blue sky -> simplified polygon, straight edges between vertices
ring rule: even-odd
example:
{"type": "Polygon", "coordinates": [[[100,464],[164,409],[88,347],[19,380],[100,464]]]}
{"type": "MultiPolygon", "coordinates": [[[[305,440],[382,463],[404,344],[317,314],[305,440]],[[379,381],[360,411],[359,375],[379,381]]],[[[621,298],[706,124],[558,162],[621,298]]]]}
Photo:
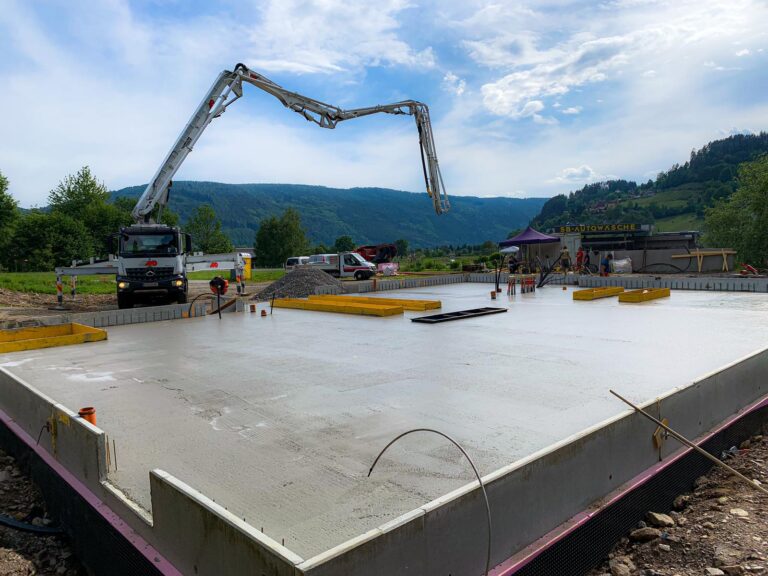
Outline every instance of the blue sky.
{"type": "MultiPolygon", "coordinates": [[[[147,182],[218,72],[242,62],[290,89],[342,107],[356,107],[413,98],[430,105],[439,156],[448,194],[488,196],[550,196],[610,177],[644,180],[688,157],[691,149],[732,133],[765,130],[768,123],[768,4],[763,0],[642,0],[491,2],[475,0],[343,2],[336,0],[276,0],[230,2],[168,0],[4,1],[0,16],[0,134],[0,169],[11,181],[11,190],[23,206],[44,204],[49,190],[86,163],[110,189],[147,182]]],[[[343,123],[334,131],[320,129],[283,108],[275,99],[248,86],[246,95],[210,126],[176,178],[234,182],[287,182],[346,187],[379,186],[421,191],[422,183],[415,126],[410,118],[378,116],[343,123]]]]}

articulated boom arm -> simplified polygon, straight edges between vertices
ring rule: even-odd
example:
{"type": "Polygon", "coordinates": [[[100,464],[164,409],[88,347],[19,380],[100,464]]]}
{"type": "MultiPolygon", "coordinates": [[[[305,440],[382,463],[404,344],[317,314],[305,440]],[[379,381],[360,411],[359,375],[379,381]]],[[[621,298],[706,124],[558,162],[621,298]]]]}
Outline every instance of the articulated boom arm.
{"type": "Polygon", "coordinates": [[[220,74],[180,135],[158,171],[143,193],[133,211],[133,217],[138,222],[149,222],[155,206],[166,206],[172,178],[210,122],[222,114],[230,104],[241,97],[243,92],[242,83],[247,82],[275,96],[283,105],[323,128],[334,129],[339,122],[378,113],[414,116],[418,128],[422,165],[427,192],[433,200],[436,213],[440,214],[450,208],[438,162],[427,104],[411,100],[363,108],[345,110],[287,90],[265,77],[250,70],[242,64],[238,64],[233,71],[225,71],[220,74]]]}

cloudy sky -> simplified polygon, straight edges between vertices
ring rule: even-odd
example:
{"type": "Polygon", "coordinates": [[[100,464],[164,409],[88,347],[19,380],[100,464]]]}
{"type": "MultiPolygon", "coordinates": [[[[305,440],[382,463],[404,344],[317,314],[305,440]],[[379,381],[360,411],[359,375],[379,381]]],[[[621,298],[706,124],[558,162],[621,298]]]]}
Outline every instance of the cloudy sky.
{"type": "MultiPolygon", "coordinates": [[[[732,133],[765,130],[768,123],[768,2],[764,0],[627,0],[581,1],[379,0],[368,2],[332,0],[195,1],[185,0],[1,0],[0,27],[0,171],[11,180],[11,190],[23,206],[44,204],[48,193],[62,178],[87,164],[110,189],[147,182],[217,74],[241,61],[289,89],[347,108],[414,98],[430,105],[438,153],[449,194],[489,196],[551,196],[609,176],[644,180],[688,157],[691,149],[732,133]]],[[[344,123],[334,130],[322,130],[283,108],[274,98],[246,85],[246,95],[211,125],[175,178],[221,181],[302,183],[344,187],[379,186],[421,191],[422,183],[415,125],[408,117],[375,116],[344,123]]]]}

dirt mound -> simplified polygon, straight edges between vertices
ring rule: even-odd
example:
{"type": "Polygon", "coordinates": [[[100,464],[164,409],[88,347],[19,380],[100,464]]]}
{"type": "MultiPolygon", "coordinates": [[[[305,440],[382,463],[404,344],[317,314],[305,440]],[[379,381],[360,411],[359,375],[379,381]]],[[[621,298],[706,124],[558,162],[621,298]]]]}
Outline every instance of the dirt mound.
{"type": "Polygon", "coordinates": [[[280,297],[303,298],[315,293],[315,289],[322,286],[332,286],[341,289],[341,282],[320,269],[307,267],[298,267],[293,270],[258,293],[253,299],[258,300],[270,300],[273,296],[280,297]]]}
{"type": "MultiPolygon", "coordinates": [[[[696,480],[693,493],[678,496],[673,505],[674,509],[667,515],[650,512],[644,521],[619,542],[601,567],[590,572],[588,576],[609,576],[618,574],[637,575],[646,574],[678,576],[768,574],[768,555],[765,550],[768,539],[768,499],[745,483],[721,468],[715,467],[706,475],[696,480]]],[[[728,464],[743,474],[764,486],[768,483],[768,474],[765,463],[768,459],[768,427],[766,422],[763,432],[724,453],[728,464]]]]}

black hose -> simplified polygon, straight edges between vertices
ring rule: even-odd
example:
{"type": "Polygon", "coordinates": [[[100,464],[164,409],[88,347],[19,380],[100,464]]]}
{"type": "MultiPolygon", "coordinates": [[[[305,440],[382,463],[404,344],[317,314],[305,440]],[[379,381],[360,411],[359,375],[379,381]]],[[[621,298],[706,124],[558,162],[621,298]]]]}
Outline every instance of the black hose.
{"type": "MultiPolygon", "coordinates": [[[[673,269],[678,273],[683,273],[687,270],[688,266],[684,269],[672,264],[668,263],[654,263],[642,267],[636,270],[635,272],[641,273],[647,269],[654,267],[662,266],[666,266],[673,269]]],[[[690,260],[689,265],[690,267],[690,260]]]]}
{"type": "Polygon", "coordinates": [[[34,534],[43,535],[61,534],[64,530],[60,527],[48,526],[39,526],[19,521],[12,517],[0,514],[0,524],[13,529],[34,534]]]}
{"type": "Polygon", "coordinates": [[[203,293],[199,294],[193,298],[189,305],[188,312],[188,316],[191,316],[192,307],[195,301],[199,298],[205,296],[210,296],[212,295],[206,293],[203,293]]]}
{"type": "Polygon", "coordinates": [[[492,526],[491,513],[489,501],[483,480],[470,456],[466,451],[456,440],[444,433],[434,429],[426,428],[415,428],[402,433],[389,442],[379,453],[368,471],[368,477],[370,477],[378,461],[390,446],[403,437],[412,433],[419,432],[427,432],[436,434],[446,439],[454,445],[463,455],[467,460],[471,467],[477,479],[485,501],[487,521],[487,542],[486,559],[485,576],[488,576],[490,570],[492,535],[492,526]]]}

